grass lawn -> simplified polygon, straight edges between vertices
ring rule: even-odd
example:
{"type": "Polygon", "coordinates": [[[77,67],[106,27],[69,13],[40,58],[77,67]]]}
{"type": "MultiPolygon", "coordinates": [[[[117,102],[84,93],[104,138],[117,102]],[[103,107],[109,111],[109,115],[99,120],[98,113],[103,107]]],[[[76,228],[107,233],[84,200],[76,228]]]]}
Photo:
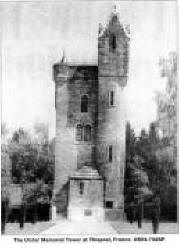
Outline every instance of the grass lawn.
{"type": "Polygon", "coordinates": [[[6,224],[5,235],[37,235],[43,231],[48,229],[49,228],[54,225],[54,223],[50,221],[46,221],[48,222],[38,222],[34,224],[30,223],[26,223],[24,224],[24,228],[20,229],[19,224],[20,223],[8,223],[6,224]]]}

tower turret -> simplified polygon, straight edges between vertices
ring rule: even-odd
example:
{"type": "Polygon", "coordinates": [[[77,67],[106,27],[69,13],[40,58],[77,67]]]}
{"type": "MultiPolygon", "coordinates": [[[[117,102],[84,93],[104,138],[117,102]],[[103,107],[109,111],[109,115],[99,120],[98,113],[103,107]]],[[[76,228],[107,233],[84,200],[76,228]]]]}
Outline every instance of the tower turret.
{"type": "Polygon", "coordinates": [[[57,85],[62,86],[67,80],[69,76],[69,66],[67,64],[67,60],[65,55],[63,51],[63,55],[61,60],[60,63],[54,64],[53,69],[53,78],[56,84],[57,85]]]}
{"type": "Polygon", "coordinates": [[[120,23],[119,18],[119,13],[116,12],[116,8],[115,8],[110,17],[109,23],[107,25],[105,29],[103,29],[100,25],[99,29],[98,48],[98,58],[99,76],[102,77],[113,77],[118,78],[120,86],[125,86],[127,82],[126,83],[126,78],[128,73],[129,41],[130,40],[128,35],[129,31],[120,23]]]}
{"type": "Polygon", "coordinates": [[[105,190],[105,202],[106,208],[114,208],[123,213],[123,187],[124,175],[125,153],[125,108],[123,96],[123,88],[127,85],[128,67],[129,41],[128,35],[119,19],[119,15],[115,9],[111,15],[107,25],[103,30],[101,26],[98,41],[98,115],[97,158],[97,163],[100,174],[104,177],[106,185],[105,190]]]}
{"type": "Polygon", "coordinates": [[[73,128],[67,126],[68,122],[69,105],[71,98],[69,91],[70,71],[70,67],[67,62],[65,55],[63,54],[61,61],[53,66],[53,76],[55,83],[55,97],[56,119],[56,129],[55,152],[55,175],[54,196],[54,200],[57,208],[57,212],[66,210],[67,204],[67,192],[68,188],[67,187],[68,179],[71,173],[71,171],[76,170],[76,166],[77,156],[76,149],[73,144],[73,128]]]}

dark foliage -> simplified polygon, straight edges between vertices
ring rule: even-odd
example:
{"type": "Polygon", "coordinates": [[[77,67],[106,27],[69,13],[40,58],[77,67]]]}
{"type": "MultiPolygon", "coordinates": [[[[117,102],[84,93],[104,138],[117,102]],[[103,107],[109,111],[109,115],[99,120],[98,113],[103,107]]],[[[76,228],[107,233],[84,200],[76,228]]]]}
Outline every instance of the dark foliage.
{"type": "MultiPolygon", "coordinates": [[[[135,130],[131,129],[129,122],[127,125],[126,138],[127,145],[126,146],[126,159],[125,182],[125,207],[127,207],[131,202],[135,202],[135,198],[140,199],[142,194],[144,202],[150,202],[152,194],[160,197],[161,204],[160,215],[162,220],[176,220],[176,206],[177,198],[176,175],[176,170],[175,166],[171,152],[171,147],[167,138],[161,138],[158,136],[156,123],[151,123],[148,134],[145,130],[142,130],[138,138],[135,136],[134,131],[135,130]]],[[[147,210],[151,210],[146,208],[143,215],[149,218],[150,216],[147,212],[147,210]]]]}

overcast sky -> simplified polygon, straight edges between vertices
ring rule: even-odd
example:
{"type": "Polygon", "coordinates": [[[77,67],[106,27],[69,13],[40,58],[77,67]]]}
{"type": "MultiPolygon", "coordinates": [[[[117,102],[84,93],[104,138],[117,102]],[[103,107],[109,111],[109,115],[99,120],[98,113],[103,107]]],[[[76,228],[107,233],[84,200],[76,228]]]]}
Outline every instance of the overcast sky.
{"type": "MultiPolygon", "coordinates": [[[[75,63],[84,63],[97,64],[97,45],[98,27],[99,23],[105,24],[108,20],[113,6],[115,2],[99,1],[61,2],[44,2],[28,3],[21,2],[17,3],[0,3],[0,19],[3,25],[2,36],[2,120],[7,123],[8,127],[12,129],[19,127],[32,128],[35,121],[41,121],[49,124],[51,137],[55,134],[55,110],[54,106],[55,96],[55,85],[52,79],[52,65],[60,60],[62,55],[62,51],[65,50],[68,62],[75,63]]],[[[131,121],[132,125],[138,134],[142,127],[147,128],[150,122],[156,119],[156,107],[154,99],[156,90],[161,90],[165,88],[165,81],[160,76],[160,69],[158,63],[160,57],[167,57],[169,52],[176,50],[176,3],[164,1],[157,2],[127,1],[120,1],[120,19],[123,24],[130,24],[131,31],[129,77],[128,84],[125,90],[126,99],[127,119],[131,121]]]]}

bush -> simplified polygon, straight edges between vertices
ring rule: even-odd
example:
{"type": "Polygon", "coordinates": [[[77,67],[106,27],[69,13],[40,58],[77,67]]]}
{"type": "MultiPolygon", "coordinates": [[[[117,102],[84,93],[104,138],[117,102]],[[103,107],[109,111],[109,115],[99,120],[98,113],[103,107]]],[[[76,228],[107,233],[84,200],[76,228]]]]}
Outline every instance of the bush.
{"type": "Polygon", "coordinates": [[[165,192],[162,192],[161,195],[161,219],[166,220],[175,221],[176,223],[177,219],[177,190],[176,186],[171,185],[166,188],[165,192]]]}

